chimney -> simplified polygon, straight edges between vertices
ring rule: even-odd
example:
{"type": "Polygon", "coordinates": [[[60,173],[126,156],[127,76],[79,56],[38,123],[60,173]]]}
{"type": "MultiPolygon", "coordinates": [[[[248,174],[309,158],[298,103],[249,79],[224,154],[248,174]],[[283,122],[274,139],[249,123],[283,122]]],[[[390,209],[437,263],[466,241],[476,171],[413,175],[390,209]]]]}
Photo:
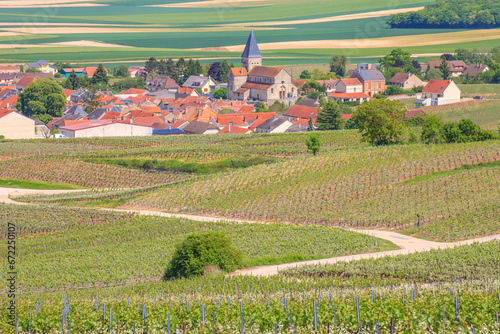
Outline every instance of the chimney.
{"type": "Polygon", "coordinates": [[[231,130],[231,126],[233,122],[231,120],[228,126],[228,132],[232,131],[231,130]]]}

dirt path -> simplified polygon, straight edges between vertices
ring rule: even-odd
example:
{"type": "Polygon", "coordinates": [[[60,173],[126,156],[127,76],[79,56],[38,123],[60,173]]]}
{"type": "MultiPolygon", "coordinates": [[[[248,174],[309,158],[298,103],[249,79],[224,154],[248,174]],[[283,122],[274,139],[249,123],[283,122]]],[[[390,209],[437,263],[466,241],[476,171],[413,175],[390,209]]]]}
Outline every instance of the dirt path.
{"type": "Polygon", "coordinates": [[[85,189],[77,190],[38,190],[26,189],[10,188],[6,188],[0,187],[0,203],[17,204],[21,205],[25,205],[29,203],[16,202],[10,199],[8,195],[15,196],[19,196],[40,194],[48,195],[64,193],[80,191],[85,191],[85,189]]]}
{"type": "MultiPolygon", "coordinates": [[[[276,265],[262,266],[242,269],[229,274],[232,275],[243,275],[260,276],[277,275],[279,271],[303,265],[320,264],[333,264],[338,262],[400,255],[428,251],[434,249],[444,249],[471,244],[475,242],[483,243],[493,240],[500,240],[500,234],[484,237],[450,243],[445,243],[430,241],[413,237],[390,231],[378,230],[371,230],[349,229],[351,231],[365,234],[392,242],[401,248],[397,250],[369,253],[306,261],[276,265]]],[[[128,209],[102,209],[104,210],[135,213],[141,215],[150,215],[154,216],[182,218],[203,222],[220,222],[231,221],[243,223],[257,221],[242,220],[184,214],[168,213],[156,211],[128,209]]],[[[55,194],[76,191],[74,190],[36,190],[5,188],[0,188],[0,202],[18,204],[25,204],[13,201],[7,197],[10,195],[47,194],[55,194]]]]}

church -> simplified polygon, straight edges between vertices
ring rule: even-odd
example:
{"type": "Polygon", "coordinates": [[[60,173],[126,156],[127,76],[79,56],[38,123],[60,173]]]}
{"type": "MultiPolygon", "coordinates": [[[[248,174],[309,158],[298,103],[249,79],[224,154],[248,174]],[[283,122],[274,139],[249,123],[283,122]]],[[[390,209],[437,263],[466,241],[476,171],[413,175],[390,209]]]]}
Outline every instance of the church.
{"type": "Polygon", "coordinates": [[[241,58],[242,67],[238,68],[232,68],[228,75],[228,99],[233,100],[238,100],[261,101],[271,106],[276,100],[289,106],[293,105],[297,98],[297,88],[292,83],[292,77],[287,71],[281,68],[262,66],[262,56],[258,47],[253,31],[252,30],[249,37],[241,58]]]}

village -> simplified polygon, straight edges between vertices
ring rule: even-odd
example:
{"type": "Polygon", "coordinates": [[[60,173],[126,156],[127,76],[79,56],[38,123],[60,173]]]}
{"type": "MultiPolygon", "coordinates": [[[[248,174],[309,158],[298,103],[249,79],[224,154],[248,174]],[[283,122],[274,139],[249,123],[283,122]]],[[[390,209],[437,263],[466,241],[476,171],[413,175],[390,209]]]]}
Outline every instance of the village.
{"type": "MultiPolygon", "coordinates": [[[[399,94],[391,95],[388,99],[414,98],[415,108],[408,111],[407,117],[423,112],[426,107],[461,102],[461,91],[451,78],[460,77],[471,79],[488,69],[487,65],[473,64],[468,66],[465,62],[454,60],[446,61],[450,79],[431,79],[425,82],[413,73],[397,73],[387,79],[381,71],[379,63],[357,63],[355,69],[349,69],[341,79],[316,80],[317,87],[308,87],[305,79],[293,80],[292,75],[282,68],[265,66],[254,33],[251,32],[241,57],[241,67],[232,67],[228,73],[227,83],[219,83],[212,77],[203,75],[191,76],[180,86],[172,78],[162,75],[146,76],[144,89],[130,88],[114,94],[107,89],[91,93],[98,97],[91,111],[84,105],[89,93],[89,88],[63,89],[66,100],[63,113],[60,117],[54,117],[46,123],[34,117],[30,118],[17,109],[19,95],[35,82],[56,77],[68,78],[72,72],[83,78],[93,78],[99,67],[59,69],[43,60],[21,66],[5,65],[0,67],[0,134],[6,139],[61,138],[169,135],[274,133],[313,131],[317,126],[318,114],[322,112],[321,99],[335,101],[352,107],[385,94],[390,86],[404,92],[414,90],[414,95],[399,94]],[[225,89],[227,98],[215,97],[214,91],[225,89]],[[322,91],[320,95],[310,93],[315,91],[322,91]],[[281,107],[273,111],[272,105],[281,107]]],[[[128,70],[130,78],[145,76],[145,66],[132,66],[128,70]]],[[[442,65],[440,61],[428,61],[427,68],[437,69],[442,65]]],[[[346,113],[341,117],[347,121],[352,114],[346,113]]]]}

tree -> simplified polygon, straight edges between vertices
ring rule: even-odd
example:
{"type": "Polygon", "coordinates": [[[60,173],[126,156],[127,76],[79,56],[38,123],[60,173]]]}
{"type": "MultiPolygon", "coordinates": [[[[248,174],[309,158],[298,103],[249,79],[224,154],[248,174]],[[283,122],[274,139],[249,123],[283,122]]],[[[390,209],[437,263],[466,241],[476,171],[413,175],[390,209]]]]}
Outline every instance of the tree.
{"type": "Polygon", "coordinates": [[[55,82],[49,79],[44,79],[42,80],[38,80],[30,84],[23,92],[19,94],[18,100],[16,107],[23,115],[37,118],[45,122],[46,120],[50,121],[54,117],[61,117],[66,103],[66,97],[61,86],[55,82]]]}
{"type": "Polygon", "coordinates": [[[426,72],[426,78],[427,80],[436,79],[442,79],[442,72],[438,69],[432,68],[428,68],[426,72]]]}
{"type": "Polygon", "coordinates": [[[344,127],[345,129],[350,130],[358,129],[359,127],[359,125],[351,116],[347,121],[344,127]]]}
{"type": "Polygon", "coordinates": [[[94,110],[100,106],[100,95],[97,90],[94,86],[91,86],[85,90],[83,94],[83,105],[86,112],[89,113],[93,112],[94,110]]]}
{"type": "Polygon", "coordinates": [[[426,143],[441,143],[444,141],[443,132],[443,125],[440,119],[434,115],[428,117],[424,122],[422,129],[421,140],[426,143]]]}
{"type": "Polygon", "coordinates": [[[343,55],[335,55],[337,56],[333,56],[330,60],[330,72],[334,72],[336,74],[341,77],[345,76],[347,63],[348,61],[347,57],[343,55]]]}
{"type": "Polygon", "coordinates": [[[25,73],[41,73],[41,70],[37,68],[33,67],[29,67],[31,68],[26,69],[25,73]]]}
{"type": "Polygon", "coordinates": [[[324,104],[323,109],[318,115],[316,120],[318,130],[339,130],[344,128],[345,121],[342,119],[342,115],[348,111],[348,107],[337,102],[329,101],[324,104]]]}
{"type": "Polygon", "coordinates": [[[222,232],[207,232],[203,233],[194,233],[187,236],[180,244],[176,245],[174,253],[163,277],[164,280],[178,278],[190,277],[204,274],[207,267],[214,266],[223,271],[228,272],[239,268],[242,264],[242,253],[232,245],[230,239],[225,236],[222,232]]]}
{"type": "MultiPolygon", "coordinates": [[[[400,49],[393,49],[391,53],[381,58],[379,58],[379,62],[384,70],[387,70],[391,68],[399,68],[401,72],[418,74],[420,71],[420,65],[411,58],[411,53],[400,49]]],[[[396,72],[392,72],[388,78],[386,79],[390,79],[396,72]]]]}
{"type": "Polygon", "coordinates": [[[145,81],[143,77],[137,77],[135,78],[126,78],[119,80],[113,84],[113,88],[120,91],[130,89],[130,88],[145,89],[145,81]]]}
{"type": "Polygon", "coordinates": [[[55,62],[57,63],[54,63],[54,65],[57,69],[59,72],[64,68],[72,68],[72,65],[68,63],[59,62],[55,62]]]}
{"type": "Polygon", "coordinates": [[[76,73],[75,70],[72,70],[72,71],[67,79],[66,79],[64,83],[64,87],[71,90],[77,90],[80,86],[80,79],[76,73]]]}
{"type": "Polygon", "coordinates": [[[313,120],[312,115],[309,119],[308,124],[307,131],[310,132],[315,131],[313,120]]]}
{"type": "Polygon", "coordinates": [[[316,132],[310,134],[309,138],[306,139],[307,150],[312,152],[315,157],[319,151],[321,147],[321,141],[320,134],[316,132]]]}
{"type": "Polygon", "coordinates": [[[305,71],[302,71],[299,78],[303,80],[307,79],[311,79],[311,75],[308,70],[303,70],[305,71]]]}
{"type": "Polygon", "coordinates": [[[148,74],[152,74],[153,72],[157,72],[158,68],[158,62],[156,58],[154,57],[150,57],[148,61],[146,61],[145,66],[145,70],[148,74]]]}
{"type": "Polygon", "coordinates": [[[116,77],[129,77],[129,75],[128,71],[129,67],[126,65],[122,64],[114,68],[113,75],[116,77]]]}
{"type": "Polygon", "coordinates": [[[107,72],[104,68],[102,64],[99,64],[98,68],[97,69],[94,73],[91,80],[91,84],[95,85],[100,84],[102,84],[107,85],[109,80],[108,75],[107,77],[107,72]]]}
{"type": "Polygon", "coordinates": [[[219,75],[218,82],[222,83],[226,83],[228,79],[228,75],[231,69],[230,65],[228,64],[226,60],[223,60],[220,67],[219,71],[219,75]]]}
{"type": "Polygon", "coordinates": [[[407,129],[403,121],[406,113],[405,107],[403,103],[396,101],[377,99],[366,102],[359,106],[352,116],[353,121],[357,123],[363,140],[375,145],[385,145],[393,143],[398,143],[407,129]]]}
{"type": "Polygon", "coordinates": [[[440,63],[439,70],[441,71],[442,75],[442,79],[447,80],[449,79],[450,75],[450,70],[448,66],[448,62],[447,62],[446,58],[443,57],[442,60],[441,65],[440,63]]]}
{"type": "Polygon", "coordinates": [[[227,89],[226,87],[222,87],[218,89],[213,91],[214,98],[217,99],[227,99],[227,89]]]}
{"type": "Polygon", "coordinates": [[[212,63],[208,72],[208,75],[218,81],[220,80],[220,73],[221,63],[219,62],[215,62],[213,63],[212,63]]]}
{"type": "Polygon", "coordinates": [[[288,106],[283,103],[279,102],[280,101],[276,101],[269,107],[269,111],[272,112],[274,112],[278,114],[282,114],[288,110],[289,108],[288,106]]]}

